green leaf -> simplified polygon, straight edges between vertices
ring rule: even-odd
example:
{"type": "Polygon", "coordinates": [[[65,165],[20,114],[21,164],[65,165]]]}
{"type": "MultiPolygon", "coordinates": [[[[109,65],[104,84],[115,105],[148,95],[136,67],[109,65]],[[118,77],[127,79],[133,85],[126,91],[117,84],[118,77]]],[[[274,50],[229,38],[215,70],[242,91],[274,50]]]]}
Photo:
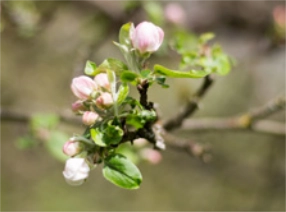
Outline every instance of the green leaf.
{"type": "Polygon", "coordinates": [[[201,70],[196,70],[184,71],[172,70],[160,65],[155,65],[154,68],[154,73],[156,74],[165,76],[175,78],[202,78],[209,74],[208,72],[201,70]]]}
{"type": "Polygon", "coordinates": [[[123,71],[120,75],[120,78],[122,82],[133,82],[138,76],[139,78],[138,74],[132,71],[126,70],[127,71],[123,71]]]}
{"type": "Polygon", "coordinates": [[[44,143],[48,151],[57,159],[63,162],[65,162],[69,157],[63,153],[62,149],[65,143],[69,138],[69,136],[59,131],[51,131],[49,139],[45,142],[44,143]]]}
{"type": "Polygon", "coordinates": [[[122,104],[124,100],[125,100],[129,93],[129,86],[127,84],[123,83],[122,86],[121,84],[117,93],[117,103],[118,105],[122,104]]]}
{"type": "Polygon", "coordinates": [[[95,143],[96,144],[99,146],[104,147],[108,146],[107,145],[104,141],[103,143],[103,133],[98,130],[100,129],[96,128],[97,129],[92,128],[94,129],[90,129],[90,134],[92,139],[95,143]]]}
{"type": "Polygon", "coordinates": [[[103,137],[102,138],[104,143],[108,145],[113,144],[118,144],[121,140],[124,133],[122,129],[118,126],[115,126],[110,124],[104,129],[103,133],[103,137]]]}
{"type": "Polygon", "coordinates": [[[220,56],[216,58],[216,62],[218,65],[216,71],[219,75],[225,75],[229,73],[231,69],[231,62],[228,56],[224,54],[221,54],[220,56]]]}
{"type": "Polygon", "coordinates": [[[50,129],[56,127],[59,122],[59,117],[57,115],[53,114],[36,114],[32,116],[31,123],[30,122],[32,130],[37,130],[41,128],[50,129]]]}
{"type": "Polygon", "coordinates": [[[119,40],[120,44],[126,45],[129,46],[131,45],[130,34],[130,29],[133,28],[134,28],[134,27],[133,23],[130,22],[125,24],[121,27],[119,34],[119,40]]]}
{"type": "Polygon", "coordinates": [[[118,75],[120,75],[121,72],[128,69],[127,65],[120,60],[112,58],[107,58],[109,59],[106,59],[98,66],[94,72],[96,76],[99,73],[105,72],[104,73],[108,70],[112,70],[113,71],[118,75]]]}
{"type": "Polygon", "coordinates": [[[141,110],[139,114],[144,120],[148,121],[152,121],[155,120],[157,116],[156,117],[156,112],[154,110],[148,111],[150,110],[142,110],[142,112],[141,110]]]}
{"type": "Polygon", "coordinates": [[[151,70],[145,69],[146,70],[142,70],[140,73],[141,77],[146,78],[148,78],[151,73],[151,70]]]}
{"type": "Polygon", "coordinates": [[[166,84],[165,85],[166,77],[162,76],[159,76],[155,78],[156,82],[164,88],[168,88],[169,86],[170,85],[166,84]]]}
{"type": "Polygon", "coordinates": [[[90,76],[94,76],[96,75],[96,71],[95,71],[97,67],[95,63],[91,61],[88,60],[86,63],[84,71],[85,74],[90,76]]]}
{"type": "Polygon", "coordinates": [[[136,128],[137,129],[143,128],[145,123],[147,122],[143,119],[142,118],[140,115],[134,114],[129,114],[126,119],[126,122],[127,124],[132,126],[136,128]]]}
{"type": "Polygon", "coordinates": [[[103,175],[107,180],[116,185],[122,188],[129,189],[138,189],[142,181],[142,176],[138,168],[130,161],[125,157],[123,155],[117,154],[113,154],[109,156],[104,160],[103,175]]]}

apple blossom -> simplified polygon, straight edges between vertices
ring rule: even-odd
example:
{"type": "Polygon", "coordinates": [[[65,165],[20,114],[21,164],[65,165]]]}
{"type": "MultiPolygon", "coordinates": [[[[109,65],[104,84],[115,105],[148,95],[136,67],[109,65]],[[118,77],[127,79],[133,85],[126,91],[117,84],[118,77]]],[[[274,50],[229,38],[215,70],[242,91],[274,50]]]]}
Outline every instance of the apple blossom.
{"type": "Polygon", "coordinates": [[[89,111],[85,111],[87,112],[84,112],[82,118],[82,122],[86,125],[91,125],[95,123],[100,117],[99,116],[96,112],[89,111]]]}
{"type": "Polygon", "coordinates": [[[89,98],[93,91],[95,91],[98,87],[98,85],[90,78],[86,76],[81,76],[74,78],[72,81],[71,87],[72,91],[76,97],[77,97],[82,100],[85,100],[89,98]]]}
{"type": "Polygon", "coordinates": [[[84,181],[89,175],[90,168],[84,158],[71,158],[66,161],[65,168],[63,172],[64,177],[67,183],[71,185],[81,185],[84,181]]]}
{"type": "Polygon", "coordinates": [[[138,50],[142,54],[148,52],[150,53],[158,50],[162,43],[163,42],[164,34],[163,30],[159,27],[150,22],[144,22],[140,23],[135,29],[133,27],[130,31],[130,35],[133,47],[138,50]]]}

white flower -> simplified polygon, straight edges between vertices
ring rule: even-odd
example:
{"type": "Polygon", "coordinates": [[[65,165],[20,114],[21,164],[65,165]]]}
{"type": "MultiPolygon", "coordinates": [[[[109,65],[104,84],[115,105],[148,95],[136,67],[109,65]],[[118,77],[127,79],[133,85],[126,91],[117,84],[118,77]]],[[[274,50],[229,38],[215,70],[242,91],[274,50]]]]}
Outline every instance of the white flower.
{"type": "Polygon", "coordinates": [[[81,185],[84,181],[89,175],[90,168],[89,166],[86,162],[84,158],[71,158],[66,161],[66,163],[65,168],[63,172],[63,174],[67,183],[71,185],[81,185]]]}

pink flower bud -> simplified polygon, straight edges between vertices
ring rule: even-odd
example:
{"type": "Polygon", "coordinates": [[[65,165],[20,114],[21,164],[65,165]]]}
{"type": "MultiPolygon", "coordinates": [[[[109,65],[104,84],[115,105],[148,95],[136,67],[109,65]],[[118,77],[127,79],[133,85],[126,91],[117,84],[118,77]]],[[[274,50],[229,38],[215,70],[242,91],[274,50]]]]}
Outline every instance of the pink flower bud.
{"type": "Polygon", "coordinates": [[[174,3],[168,3],[166,7],[164,13],[165,11],[165,16],[168,21],[172,23],[181,25],[185,24],[186,20],[186,14],[183,8],[180,4],[174,3]]]}
{"type": "Polygon", "coordinates": [[[96,105],[100,108],[105,108],[111,106],[113,103],[113,99],[111,94],[107,92],[105,92],[101,94],[96,100],[96,105]]]}
{"type": "Polygon", "coordinates": [[[140,154],[142,158],[153,164],[158,164],[161,160],[162,158],[161,153],[155,150],[151,149],[144,149],[140,151],[140,154]]]}
{"type": "Polygon", "coordinates": [[[63,172],[64,177],[67,183],[68,183],[71,185],[81,185],[84,181],[89,175],[90,168],[84,158],[71,158],[66,161],[65,168],[63,172]]]}
{"type": "Polygon", "coordinates": [[[273,10],[273,16],[274,20],[280,27],[285,28],[286,16],[286,7],[282,5],[280,5],[276,6],[273,10]]]}
{"type": "Polygon", "coordinates": [[[65,143],[63,147],[63,152],[68,156],[72,157],[76,155],[82,151],[82,148],[80,142],[76,141],[75,141],[72,139],[71,139],[65,143]]]}
{"type": "Polygon", "coordinates": [[[77,101],[72,104],[72,108],[73,112],[77,112],[86,110],[85,106],[84,106],[82,101],[80,100],[77,101]]]}
{"type": "Polygon", "coordinates": [[[82,118],[82,122],[86,125],[91,125],[93,124],[100,118],[98,114],[94,112],[90,111],[86,111],[85,113],[84,111],[82,118]]]}
{"type": "Polygon", "coordinates": [[[134,48],[138,50],[142,54],[146,53],[147,52],[153,52],[158,50],[162,43],[163,42],[164,34],[163,30],[159,27],[150,22],[141,22],[136,28],[131,29],[130,34],[131,40],[134,48]]]}
{"type": "Polygon", "coordinates": [[[76,97],[77,97],[82,100],[85,100],[89,98],[93,91],[97,89],[98,87],[96,83],[90,78],[86,76],[81,76],[74,78],[72,81],[71,87],[72,91],[76,97]]]}
{"type": "Polygon", "coordinates": [[[99,85],[101,87],[102,87],[108,90],[110,89],[110,85],[107,74],[105,73],[101,73],[97,75],[96,75],[94,79],[98,86],[99,85]]]}

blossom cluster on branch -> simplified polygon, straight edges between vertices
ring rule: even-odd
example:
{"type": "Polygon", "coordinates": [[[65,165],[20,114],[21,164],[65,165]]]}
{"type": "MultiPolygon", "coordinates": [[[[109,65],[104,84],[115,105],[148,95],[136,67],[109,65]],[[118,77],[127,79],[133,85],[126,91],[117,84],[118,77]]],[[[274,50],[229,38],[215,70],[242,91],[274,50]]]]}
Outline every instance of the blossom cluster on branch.
{"type": "Polygon", "coordinates": [[[181,69],[192,69],[188,71],[168,69],[162,65],[156,64],[151,70],[147,65],[147,59],[162,45],[164,37],[164,30],[150,22],[143,22],[134,27],[133,23],[124,24],[121,28],[119,34],[119,42],[114,42],[125,58],[125,62],[112,58],[108,58],[98,65],[91,61],[87,61],[84,75],[76,77],[72,80],[71,87],[72,92],[79,99],[72,104],[72,110],[82,117],[82,123],[87,127],[83,135],[74,135],[63,145],[63,152],[70,157],[67,161],[63,174],[67,182],[72,185],[80,185],[88,178],[89,172],[99,164],[103,164],[103,176],[108,180],[118,186],[128,189],[138,189],[142,181],[142,175],[136,166],[122,149],[123,144],[133,144],[138,147],[139,141],[149,142],[154,148],[142,148],[138,153],[141,158],[157,163],[162,158],[158,150],[165,150],[164,135],[164,130],[161,124],[153,103],[148,100],[148,90],[155,82],[167,89],[168,85],[165,82],[166,78],[200,78],[205,77],[212,73],[217,73],[223,75],[229,73],[231,62],[228,56],[224,54],[218,45],[211,47],[206,43],[213,38],[213,34],[209,33],[203,35],[196,40],[196,45],[190,48],[183,43],[192,37],[185,34],[185,38],[174,39],[171,45],[182,56],[181,69]],[[129,95],[130,86],[135,86],[139,93],[139,100],[129,95]]]}

